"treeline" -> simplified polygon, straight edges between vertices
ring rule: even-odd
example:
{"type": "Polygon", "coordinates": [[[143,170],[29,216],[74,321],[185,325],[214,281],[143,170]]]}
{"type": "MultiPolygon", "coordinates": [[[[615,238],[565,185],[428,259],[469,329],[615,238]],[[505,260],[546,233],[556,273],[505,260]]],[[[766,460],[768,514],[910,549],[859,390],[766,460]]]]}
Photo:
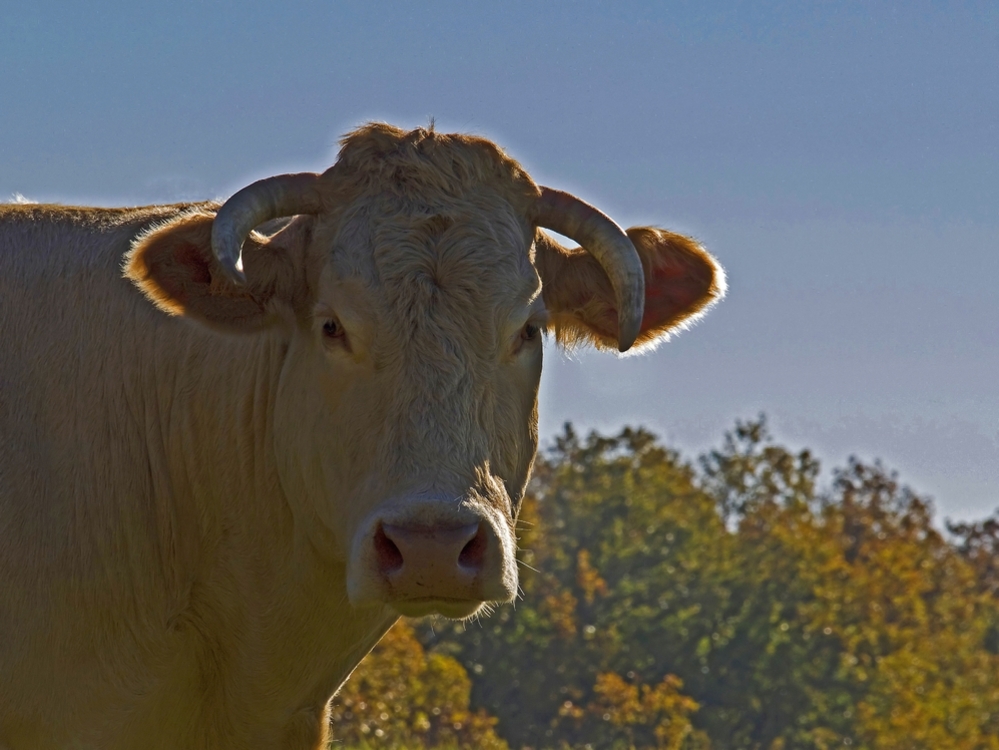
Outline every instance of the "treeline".
{"type": "Polygon", "coordinates": [[[816,485],[819,463],[808,451],[795,453],[773,442],[762,419],[737,425],[720,448],[691,465],[644,430],[580,437],[569,426],[540,459],[520,516],[523,598],[478,621],[400,623],[362,664],[333,704],[335,747],[436,748],[668,748],[672,750],[833,748],[999,750],[999,514],[980,523],[952,525],[944,536],[932,524],[932,505],[879,465],[850,460],[824,493],[816,485]]]}

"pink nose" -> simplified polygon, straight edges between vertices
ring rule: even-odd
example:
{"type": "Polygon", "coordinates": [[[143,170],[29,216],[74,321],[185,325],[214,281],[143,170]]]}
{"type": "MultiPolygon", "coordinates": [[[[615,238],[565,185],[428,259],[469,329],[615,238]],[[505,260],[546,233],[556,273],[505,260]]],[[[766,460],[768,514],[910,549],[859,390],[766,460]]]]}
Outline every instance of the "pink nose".
{"type": "Polygon", "coordinates": [[[475,523],[458,527],[444,528],[379,524],[373,539],[379,573],[388,582],[395,596],[407,599],[480,599],[482,595],[480,576],[485,564],[488,542],[487,536],[481,524],[475,523]]]}

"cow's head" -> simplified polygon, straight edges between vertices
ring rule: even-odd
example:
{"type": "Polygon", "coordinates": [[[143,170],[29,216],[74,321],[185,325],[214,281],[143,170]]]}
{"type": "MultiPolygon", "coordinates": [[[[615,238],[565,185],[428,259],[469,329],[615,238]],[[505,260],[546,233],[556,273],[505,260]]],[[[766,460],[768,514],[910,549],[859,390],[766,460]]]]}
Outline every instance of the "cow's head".
{"type": "Polygon", "coordinates": [[[346,136],[337,163],[324,174],[284,175],[249,185],[216,210],[201,209],[150,232],[135,243],[126,272],[159,307],[224,332],[279,338],[285,359],[273,395],[274,451],[283,489],[300,520],[330,531],[345,562],[351,604],[388,603],[407,616],[436,612],[455,617],[471,616],[484,602],[513,600],[517,589],[514,525],[537,446],[537,394],[542,362],[542,332],[550,331],[564,344],[583,342],[620,350],[660,340],[704,311],[725,292],[722,270],[695,241],[663,230],[637,227],[625,233],[603,214],[568,194],[537,186],[517,163],[486,139],[374,124],[346,136]],[[567,250],[540,229],[545,226],[577,241],[583,249],[567,250]],[[269,223],[272,235],[252,231],[269,223]]]}

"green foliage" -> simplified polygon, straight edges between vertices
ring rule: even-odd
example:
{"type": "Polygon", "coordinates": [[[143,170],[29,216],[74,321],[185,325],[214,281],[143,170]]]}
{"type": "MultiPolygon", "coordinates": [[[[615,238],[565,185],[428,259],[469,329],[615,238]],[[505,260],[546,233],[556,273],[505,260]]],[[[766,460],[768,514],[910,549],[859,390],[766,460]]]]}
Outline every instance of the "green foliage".
{"type": "MultiPolygon", "coordinates": [[[[417,633],[434,658],[453,659],[448,676],[434,677],[424,666],[412,697],[403,700],[401,673],[390,691],[374,682],[356,689],[425,707],[438,678],[456,689],[450,701],[463,716],[473,715],[469,704],[497,718],[496,733],[515,748],[669,748],[673,750],[831,748],[999,749],[999,519],[950,526],[950,539],[933,527],[931,503],[904,486],[882,466],[851,460],[825,493],[817,491],[818,463],[808,451],[793,452],[772,442],[763,420],[738,424],[720,448],[691,466],[642,429],[581,438],[568,427],[538,464],[521,516],[522,599],[479,622],[423,624],[417,633]]],[[[415,737],[430,748],[430,734],[415,735],[414,707],[398,737],[415,737]]],[[[486,745],[441,734],[441,741],[482,747],[486,745]]],[[[480,712],[483,730],[493,731],[489,719],[480,712]]],[[[403,738],[385,747],[410,747],[403,738]]]]}
{"type": "Polygon", "coordinates": [[[486,750],[507,750],[507,744],[498,738],[492,729],[496,721],[481,710],[473,711],[469,708],[470,681],[464,668],[452,658],[441,654],[427,654],[406,622],[400,621],[375,647],[333,701],[331,705],[331,735],[336,743],[330,747],[348,747],[364,750],[371,748],[391,748],[401,750],[448,749],[470,747],[486,750]]]}
{"type": "Polygon", "coordinates": [[[999,599],[999,509],[993,516],[976,523],[947,524],[948,531],[959,539],[958,551],[975,569],[981,590],[999,599]]]}
{"type": "Polygon", "coordinates": [[[971,560],[994,560],[981,552],[986,526],[969,536],[965,555],[932,527],[932,507],[879,466],[852,461],[837,473],[829,494],[816,492],[819,464],[808,451],[794,453],[772,442],[762,420],[741,424],[695,470],[640,429],[582,439],[568,428],[539,466],[525,511],[524,561],[540,572],[525,571],[524,600],[464,634],[439,627],[435,643],[473,668],[473,701],[499,716],[499,733],[515,747],[698,747],[737,748],[922,747],[999,748],[999,664],[993,647],[997,607],[971,560]],[[654,717],[639,707],[658,685],[671,685],[677,699],[654,717]],[[655,726],[674,726],[669,740],[655,726]]]}

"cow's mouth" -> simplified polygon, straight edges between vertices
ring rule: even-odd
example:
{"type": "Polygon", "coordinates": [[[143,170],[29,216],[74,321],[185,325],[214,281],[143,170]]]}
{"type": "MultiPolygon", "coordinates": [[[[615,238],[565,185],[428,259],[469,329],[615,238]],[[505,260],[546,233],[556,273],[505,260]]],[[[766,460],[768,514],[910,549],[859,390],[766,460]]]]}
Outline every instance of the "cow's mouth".
{"type": "Polygon", "coordinates": [[[403,616],[410,617],[421,617],[434,614],[438,614],[453,619],[464,619],[472,616],[483,606],[484,602],[477,600],[435,597],[424,597],[393,601],[390,605],[403,616]]]}

